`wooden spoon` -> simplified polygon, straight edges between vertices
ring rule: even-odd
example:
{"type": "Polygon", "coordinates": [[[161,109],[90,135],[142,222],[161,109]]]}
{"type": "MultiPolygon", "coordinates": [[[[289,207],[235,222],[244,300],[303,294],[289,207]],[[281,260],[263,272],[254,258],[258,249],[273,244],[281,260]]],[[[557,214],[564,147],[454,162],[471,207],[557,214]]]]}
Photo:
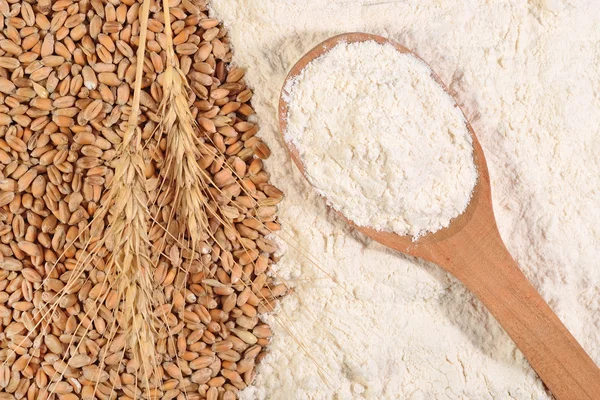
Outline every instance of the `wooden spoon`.
{"type": "MultiPolygon", "coordinates": [[[[471,201],[464,213],[452,221],[449,227],[420,238],[415,242],[412,238],[355,225],[342,215],[344,219],[358,230],[372,239],[390,248],[437,264],[454,275],[481,300],[507,332],[557,399],[564,400],[600,399],[600,370],[527,279],[509,253],[499,234],[493,212],[489,175],[483,151],[471,126],[467,121],[468,130],[473,137],[474,157],[478,172],[478,179],[471,201]]],[[[383,37],[361,33],[348,33],[330,38],[309,51],[291,70],[286,79],[279,104],[279,122],[282,135],[287,129],[287,108],[285,89],[287,82],[297,76],[310,62],[341,42],[353,42],[374,41],[381,44],[389,43],[402,53],[411,53],[406,48],[383,37]]],[[[286,142],[291,158],[304,175],[304,166],[294,145],[286,142]]],[[[432,77],[448,92],[447,88],[433,72],[432,77]]]]}

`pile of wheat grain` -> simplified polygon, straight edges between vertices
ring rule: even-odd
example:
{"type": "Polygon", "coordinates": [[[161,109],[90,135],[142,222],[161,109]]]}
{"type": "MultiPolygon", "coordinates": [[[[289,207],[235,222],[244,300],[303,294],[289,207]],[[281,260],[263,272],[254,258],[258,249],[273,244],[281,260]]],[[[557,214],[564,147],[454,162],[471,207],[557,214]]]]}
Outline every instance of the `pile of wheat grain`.
{"type": "Polygon", "coordinates": [[[267,275],[277,247],[265,236],[279,229],[275,209],[283,194],[271,184],[261,161],[269,156],[269,148],[259,139],[243,71],[230,65],[231,54],[226,33],[218,21],[207,17],[206,0],[157,2],[102,0],[0,1],[0,399],[232,399],[253,380],[255,365],[263,356],[272,331],[257,316],[272,309],[287,287],[267,275]]]}

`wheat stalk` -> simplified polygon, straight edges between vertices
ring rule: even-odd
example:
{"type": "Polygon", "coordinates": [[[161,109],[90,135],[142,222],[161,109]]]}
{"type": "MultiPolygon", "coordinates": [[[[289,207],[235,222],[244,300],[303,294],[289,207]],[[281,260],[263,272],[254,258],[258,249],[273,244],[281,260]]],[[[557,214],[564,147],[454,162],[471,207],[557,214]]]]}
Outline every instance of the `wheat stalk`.
{"type": "Polygon", "coordinates": [[[114,204],[111,209],[112,219],[106,237],[112,240],[112,260],[118,272],[117,291],[125,300],[123,307],[123,319],[121,323],[128,335],[128,344],[141,374],[142,382],[149,388],[150,375],[157,367],[155,347],[156,339],[152,318],[152,294],[153,290],[151,264],[149,254],[150,242],[148,238],[148,230],[149,212],[147,207],[148,199],[144,169],[143,149],[141,143],[141,132],[138,126],[138,120],[145,53],[146,39],[150,0],[144,0],[140,20],[140,36],[137,54],[136,77],[133,95],[132,108],[127,129],[124,135],[119,159],[108,197],[113,198],[114,204]]]}
{"type": "Polygon", "coordinates": [[[190,109],[188,93],[189,89],[185,75],[178,66],[178,59],[174,52],[173,37],[171,26],[170,8],[168,0],[163,0],[163,8],[165,24],[166,50],[166,62],[162,85],[163,91],[163,97],[160,105],[161,121],[156,129],[157,143],[162,136],[166,136],[166,151],[164,163],[164,177],[172,194],[172,212],[177,214],[177,218],[171,218],[184,223],[183,229],[180,229],[180,242],[185,236],[191,244],[186,246],[194,252],[203,235],[208,229],[208,216],[209,212],[207,196],[209,177],[205,170],[199,165],[198,160],[202,155],[200,151],[202,143],[198,138],[195,131],[198,127],[190,109]]]}
{"type": "MultiPolygon", "coordinates": [[[[151,264],[149,254],[150,242],[148,238],[149,211],[147,207],[148,199],[144,169],[143,150],[141,143],[141,132],[138,126],[138,119],[140,111],[140,99],[150,1],[144,0],[140,17],[140,31],[135,80],[131,113],[114,161],[115,171],[110,187],[101,206],[97,211],[91,224],[89,242],[96,239],[95,250],[105,246],[111,252],[104,268],[108,276],[112,275],[108,284],[110,289],[116,289],[118,298],[122,299],[118,324],[126,337],[126,350],[131,353],[131,358],[137,368],[136,376],[150,391],[150,381],[157,367],[155,347],[156,339],[152,316],[152,294],[153,290],[151,264]],[[99,239],[98,234],[107,220],[108,226],[99,239]]],[[[65,288],[65,292],[75,286],[86,267],[87,256],[83,262],[79,262],[65,288]]]]}

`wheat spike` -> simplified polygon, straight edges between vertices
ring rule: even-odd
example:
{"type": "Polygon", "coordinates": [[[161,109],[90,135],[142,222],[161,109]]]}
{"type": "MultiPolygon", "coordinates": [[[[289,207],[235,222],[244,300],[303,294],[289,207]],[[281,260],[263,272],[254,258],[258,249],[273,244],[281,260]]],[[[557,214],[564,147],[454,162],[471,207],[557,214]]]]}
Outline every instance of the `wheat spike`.
{"type": "MultiPolygon", "coordinates": [[[[187,239],[186,247],[194,250],[208,228],[208,219],[207,194],[210,178],[197,162],[201,156],[200,149],[204,143],[195,135],[198,128],[190,109],[188,93],[189,89],[185,75],[178,66],[178,60],[174,51],[170,12],[168,0],[164,0],[163,4],[165,20],[166,54],[166,62],[162,85],[163,91],[163,97],[160,106],[161,120],[156,132],[159,142],[162,135],[166,137],[166,151],[164,163],[165,179],[173,198],[172,207],[173,213],[177,214],[177,220],[186,225],[181,234],[187,239]]],[[[179,237],[180,242],[185,238],[179,237]]]]}

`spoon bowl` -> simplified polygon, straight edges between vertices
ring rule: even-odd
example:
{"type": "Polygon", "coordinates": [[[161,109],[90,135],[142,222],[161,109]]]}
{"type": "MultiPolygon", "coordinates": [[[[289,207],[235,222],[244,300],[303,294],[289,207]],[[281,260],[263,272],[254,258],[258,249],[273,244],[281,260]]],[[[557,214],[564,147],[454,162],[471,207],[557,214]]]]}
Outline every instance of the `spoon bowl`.
{"type": "MultiPolygon", "coordinates": [[[[390,248],[437,264],[455,276],[478,297],[504,328],[557,399],[562,400],[600,399],[600,370],[523,274],[503,243],[498,230],[493,212],[491,188],[488,170],[483,150],[471,126],[465,116],[466,125],[472,138],[474,160],[478,173],[478,178],[469,204],[463,213],[451,221],[448,227],[415,240],[410,236],[403,236],[357,225],[338,212],[342,219],[370,238],[390,248]]],[[[296,78],[308,64],[340,43],[374,41],[380,44],[391,44],[401,53],[409,53],[422,60],[416,55],[404,47],[383,37],[362,33],[349,33],[330,38],[317,46],[302,57],[289,73],[284,84],[279,103],[279,125],[283,137],[287,129],[288,97],[285,90],[288,82],[296,78]]],[[[306,178],[305,169],[296,147],[284,139],[291,158],[306,178]]],[[[450,95],[446,87],[436,74],[432,72],[432,78],[450,95]]]]}
{"type": "MultiPolygon", "coordinates": [[[[416,241],[410,236],[403,236],[390,232],[378,231],[371,228],[357,225],[336,210],[337,214],[349,224],[362,233],[385,246],[413,256],[430,260],[423,251],[428,245],[446,239],[462,229],[473,217],[477,211],[486,211],[485,207],[480,207],[481,203],[485,204],[486,197],[491,205],[491,191],[488,170],[484,154],[480,144],[468,120],[465,117],[466,124],[473,141],[473,155],[478,174],[478,179],[473,191],[470,203],[462,214],[453,219],[448,227],[421,237],[416,241]]],[[[288,96],[285,90],[288,82],[296,78],[308,64],[340,43],[348,43],[370,41],[374,41],[380,44],[389,44],[393,46],[401,53],[409,53],[424,63],[422,59],[401,45],[380,36],[362,33],[347,33],[330,38],[318,45],[303,56],[293,67],[288,74],[279,101],[279,124],[282,135],[287,131],[288,96]]],[[[306,176],[305,168],[298,151],[293,143],[285,141],[291,158],[302,174],[306,176]]],[[[439,77],[432,71],[431,76],[447,93],[448,91],[439,77]]]]}

